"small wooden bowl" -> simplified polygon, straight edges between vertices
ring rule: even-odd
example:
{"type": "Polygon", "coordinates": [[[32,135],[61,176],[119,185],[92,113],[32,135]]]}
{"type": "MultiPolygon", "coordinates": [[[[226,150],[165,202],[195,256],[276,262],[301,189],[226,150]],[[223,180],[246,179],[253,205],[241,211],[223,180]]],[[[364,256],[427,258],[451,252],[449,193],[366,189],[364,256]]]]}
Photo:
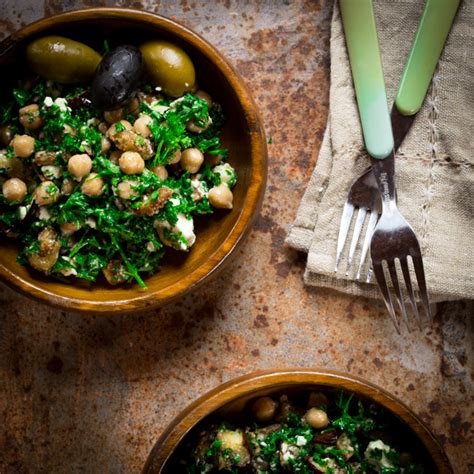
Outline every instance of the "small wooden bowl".
{"type": "Polygon", "coordinates": [[[197,242],[188,254],[182,255],[172,251],[164,260],[160,272],[146,279],[148,290],[141,290],[138,285],[115,287],[102,283],[86,286],[72,282],[68,284],[46,277],[16,263],[18,248],[13,241],[4,238],[0,243],[0,279],[8,285],[26,295],[54,306],[88,312],[110,313],[137,310],[159,306],[176,299],[200,285],[220,268],[248,232],[261,204],[267,174],[266,141],[261,120],[252,97],[240,76],[215,48],[197,34],[173,21],[160,16],[135,10],[116,8],[93,8],[58,15],[35,22],[9,37],[0,44],[0,68],[11,75],[24,67],[24,48],[32,39],[50,34],[58,34],[81,41],[100,49],[105,38],[112,44],[135,43],[152,38],[165,38],[181,46],[193,60],[199,85],[221,104],[227,118],[222,137],[223,143],[230,151],[229,162],[235,167],[239,180],[234,190],[234,209],[230,212],[219,211],[211,217],[204,216],[196,219],[197,242]]]}
{"type": "Polygon", "coordinates": [[[333,371],[302,369],[286,370],[262,371],[234,379],[208,392],[190,405],[174,419],[157,441],[150,454],[143,470],[143,474],[173,473],[173,469],[169,470],[173,457],[187,435],[193,435],[205,424],[211,420],[242,419],[249,410],[249,402],[256,398],[267,395],[291,394],[295,396],[317,390],[343,390],[355,393],[360,399],[374,402],[382,406],[398,420],[409,436],[422,452],[421,459],[429,466],[426,472],[445,474],[453,472],[448,460],[441,447],[425,425],[406,405],[389,393],[364,380],[333,371]]]}

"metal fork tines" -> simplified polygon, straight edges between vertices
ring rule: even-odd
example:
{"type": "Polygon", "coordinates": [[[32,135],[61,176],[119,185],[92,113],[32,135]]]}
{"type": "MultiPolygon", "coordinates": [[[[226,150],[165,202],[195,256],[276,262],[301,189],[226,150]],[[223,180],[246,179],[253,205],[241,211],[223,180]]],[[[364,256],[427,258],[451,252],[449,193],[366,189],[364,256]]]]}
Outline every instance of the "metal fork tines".
{"type": "Polygon", "coordinates": [[[406,292],[421,329],[422,325],[416,302],[415,294],[408,265],[408,258],[411,257],[421,300],[430,325],[432,324],[432,317],[428,297],[422,257],[419,243],[414,231],[403,217],[398,209],[395,198],[394,171],[394,153],[382,160],[372,158],[372,169],[379,186],[382,199],[382,214],[373,233],[370,248],[372,263],[375,276],[389,314],[396,328],[400,333],[400,326],[394,306],[390,288],[385,275],[383,262],[385,262],[396,299],[402,316],[408,329],[411,330],[404,295],[406,292]],[[406,289],[402,290],[399,281],[400,276],[395,263],[398,259],[406,289]]]}
{"type": "MultiPolygon", "coordinates": [[[[361,235],[364,228],[365,221],[369,221],[365,228],[365,233],[361,250],[357,272],[356,279],[359,280],[363,269],[367,259],[372,234],[375,228],[381,212],[381,201],[376,180],[370,168],[357,179],[352,185],[349,191],[347,200],[344,206],[343,213],[341,218],[336,253],[335,273],[338,271],[339,266],[346,243],[348,235],[354,215],[357,209],[357,215],[353,229],[345,273],[348,275],[352,265],[358,244],[361,239],[361,235]]],[[[366,282],[370,281],[372,272],[370,267],[367,275],[366,282]]]]}

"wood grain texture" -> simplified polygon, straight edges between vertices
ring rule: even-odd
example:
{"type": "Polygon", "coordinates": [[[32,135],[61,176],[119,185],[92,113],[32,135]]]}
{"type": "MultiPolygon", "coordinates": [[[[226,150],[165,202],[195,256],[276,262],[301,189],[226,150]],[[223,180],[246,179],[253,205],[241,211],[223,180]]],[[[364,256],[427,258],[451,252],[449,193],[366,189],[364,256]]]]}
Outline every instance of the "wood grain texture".
{"type": "Polygon", "coordinates": [[[408,407],[395,397],[384,390],[362,379],[353,377],[339,372],[322,370],[284,369],[283,370],[261,371],[234,379],[210,391],[191,404],[173,420],[157,441],[144,467],[143,474],[159,474],[167,472],[167,464],[182,440],[199,422],[205,422],[206,418],[217,415],[219,419],[226,419],[226,414],[244,414],[250,400],[256,397],[287,393],[309,393],[315,390],[341,389],[355,393],[361,398],[376,402],[402,421],[422,444],[427,451],[423,456],[427,463],[432,463],[427,472],[437,472],[441,474],[448,474],[453,472],[446,456],[438,443],[425,425],[408,407]]]}
{"type": "Polygon", "coordinates": [[[174,301],[203,284],[211,276],[218,272],[246,235],[261,205],[266,181],[267,165],[266,141],[261,119],[251,95],[238,73],[217,50],[199,35],[171,20],[157,15],[129,9],[103,8],[94,8],[66,13],[35,22],[9,37],[0,44],[0,66],[16,67],[22,60],[23,48],[34,38],[51,33],[60,34],[100,47],[105,37],[112,43],[125,35],[134,38],[135,44],[149,38],[165,38],[179,45],[189,53],[195,65],[198,83],[221,105],[227,118],[222,135],[223,145],[229,149],[229,161],[237,171],[238,182],[234,190],[234,207],[232,211],[218,211],[211,217],[201,217],[196,224],[197,241],[188,254],[180,255],[171,249],[165,257],[159,272],[145,280],[148,288],[143,290],[137,284],[113,287],[104,283],[89,285],[62,282],[49,278],[16,263],[18,249],[13,242],[2,240],[0,244],[0,278],[8,285],[26,295],[59,308],[101,313],[126,312],[153,308],[174,301]]]}

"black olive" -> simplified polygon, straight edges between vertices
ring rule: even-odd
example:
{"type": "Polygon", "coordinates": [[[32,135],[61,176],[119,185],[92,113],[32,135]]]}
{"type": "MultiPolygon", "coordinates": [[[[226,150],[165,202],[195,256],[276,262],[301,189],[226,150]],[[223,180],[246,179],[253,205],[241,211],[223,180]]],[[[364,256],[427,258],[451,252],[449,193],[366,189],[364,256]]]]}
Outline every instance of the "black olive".
{"type": "Polygon", "coordinates": [[[93,105],[100,110],[111,110],[119,108],[130,100],[131,96],[137,87],[140,80],[143,68],[143,59],[140,50],[134,46],[128,45],[115,48],[104,56],[98,67],[93,80],[91,92],[91,97],[93,105]]]}

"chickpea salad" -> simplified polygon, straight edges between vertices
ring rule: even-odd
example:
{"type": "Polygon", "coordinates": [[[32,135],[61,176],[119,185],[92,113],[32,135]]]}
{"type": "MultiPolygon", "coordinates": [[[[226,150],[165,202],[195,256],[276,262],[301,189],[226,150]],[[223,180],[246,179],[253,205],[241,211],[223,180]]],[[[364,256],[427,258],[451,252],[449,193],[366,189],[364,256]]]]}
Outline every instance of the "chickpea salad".
{"type": "Polygon", "coordinates": [[[221,146],[220,134],[224,119],[221,106],[196,85],[193,63],[183,50],[165,41],[150,41],[138,47],[127,45],[110,50],[106,41],[103,56],[85,45],[66,38],[54,36],[42,38],[27,46],[26,55],[33,77],[18,81],[0,106],[0,158],[0,233],[15,240],[21,247],[17,262],[61,279],[76,278],[93,282],[103,275],[111,286],[136,281],[145,289],[144,277],[157,272],[166,248],[187,252],[195,241],[194,218],[221,209],[232,210],[236,172],[227,161],[228,151],[221,146]],[[170,72],[170,56],[175,66],[170,72]]]}
{"type": "Polygon", "coordinates": [[[425,473],[423,466],[415,460],[415,455],[406,447],[407,439],[399,433],[382,408],[356,399],[353,394],[312,392],[307,399],[293,403],[286,394],[278,398],[262,397],[254,401],[250,408],[248,424],[217,423],[200,430],[178,455],[179,460],[168,472],[181,472],[189,474],[204,473],[253,473],[258,474],[290,472],[307,474],[314,473],[341,474],[364,473],[372,474],[425,473]]]}

